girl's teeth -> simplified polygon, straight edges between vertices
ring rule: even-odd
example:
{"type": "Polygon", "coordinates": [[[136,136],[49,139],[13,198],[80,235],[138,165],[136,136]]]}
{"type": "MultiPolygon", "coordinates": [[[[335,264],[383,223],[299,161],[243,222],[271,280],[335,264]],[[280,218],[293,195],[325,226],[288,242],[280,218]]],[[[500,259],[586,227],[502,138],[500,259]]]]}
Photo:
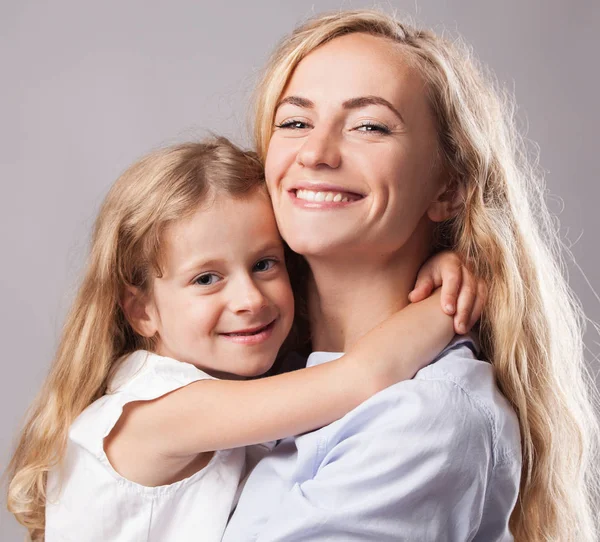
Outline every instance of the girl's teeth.
{"type": "Polygon", "coordinates": [[[350,200],[349,196],[344,196],[340,193],[328,192],[322,192],[320,191],[316,192],[309,190],[300,189],[296,191],[296,197],[303,200],[313,202],[349,202],[350,200]]]}

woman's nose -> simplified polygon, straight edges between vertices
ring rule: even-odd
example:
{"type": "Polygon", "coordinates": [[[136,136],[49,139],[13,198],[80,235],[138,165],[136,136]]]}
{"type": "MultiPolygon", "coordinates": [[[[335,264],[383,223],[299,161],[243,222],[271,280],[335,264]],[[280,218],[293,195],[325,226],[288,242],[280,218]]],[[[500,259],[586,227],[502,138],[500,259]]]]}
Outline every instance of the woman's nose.
{"type": "Polygon", "coordinates": [[[310,168],[314,168],[320,166],[326,166],[334,169],[340,167],[341,157],[339,142],[339,136],[332,132],[332,130],[314,128],[306,137],[297,155],[297,163],[302,166],[310,168]]]}

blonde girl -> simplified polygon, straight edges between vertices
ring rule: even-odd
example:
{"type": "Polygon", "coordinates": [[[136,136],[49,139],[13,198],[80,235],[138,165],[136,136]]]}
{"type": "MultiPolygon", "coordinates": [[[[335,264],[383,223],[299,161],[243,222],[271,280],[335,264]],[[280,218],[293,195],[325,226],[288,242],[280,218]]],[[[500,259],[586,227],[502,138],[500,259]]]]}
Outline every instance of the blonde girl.
{"type": "MultiPolygon", "coordinates": [[[[584,369],[581,310],[563,276],[559,242],[543,197],[543,187],[527,160],[511,117],[511,105],[473,60],[468,48],[375,10],[341,11],[314,17],[283,40],[272,55],[258,87],[255,138],[281,235],[291,248],[305,257],[309,265],[308,298],[314,350],[341,352],[401,302],[427,252],[445,247],[456,251],[487,282],[490,296],[480,327],[482,355],[493,367],[475,361],[467,349],[459,349],[371,400],[339,421],[307,438],[287,440],[252,472],[223,540],[250,540],[426,540],[597,541],[598,427],[592,400],[594,385],[584,369]],[[319,202],[330,191],[345,192],[354,201],[345,212],[335,212],[319,202]],[[456,206],[456,213],[446,213],[443,204],[456,206]]],[[[316,352],[308,364],[330,360],[334,354],[316,352]]]]}
{"type": "MultiPolygon", "coordinates": [[[[258,380],[236,381],[269,371],[293,323],[294,304],[284,260],[284,249],[275,224],[259,161],[222,138],[210,142],[185,144],[152,153],[128,169],[109,191],[96,222],[86,274],[67,320],[53,367],[31,412],[10,467],[9,508],[37,541],[220,540],[244,469],[244,445],[268,442],[286,435],[302,433],[335,420],[378,391],[413,374],[439,352],[453,335],[452,317],[441,312],[439,293],[397,314],[333,365],[258,380]],[[416,338],[425,321],[434,330],[425,341],[416,338]],[[388,337],[403,337],[404,345],[399,349],[388,337]]],[[[464,294],[462,299],[479,311],[482,299],[464,294]]],[[[442,268],[456,272],[454,260],[450,257],[442,268]]],[[[430,274],[433,279],[440,273],[434,261],[430,274]]]]}

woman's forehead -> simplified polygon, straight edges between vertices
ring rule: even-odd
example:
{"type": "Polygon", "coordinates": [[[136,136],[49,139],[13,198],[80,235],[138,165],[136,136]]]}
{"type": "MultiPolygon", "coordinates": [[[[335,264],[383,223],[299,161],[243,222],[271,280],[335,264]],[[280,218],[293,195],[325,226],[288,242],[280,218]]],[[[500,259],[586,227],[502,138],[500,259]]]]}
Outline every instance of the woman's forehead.
{"type": "Polygon", "coordinates": [[[403,109],[413,109],[425,106],[427,101],[424,80],[411,54],[408,53],[406,47],[387,38],[360,33],[355,33],[336,38],[312,51],[300,62],[293,72],[278,102],[292,95],[317,103],[342,103],[366,96],[380,97],[403,109]]]}

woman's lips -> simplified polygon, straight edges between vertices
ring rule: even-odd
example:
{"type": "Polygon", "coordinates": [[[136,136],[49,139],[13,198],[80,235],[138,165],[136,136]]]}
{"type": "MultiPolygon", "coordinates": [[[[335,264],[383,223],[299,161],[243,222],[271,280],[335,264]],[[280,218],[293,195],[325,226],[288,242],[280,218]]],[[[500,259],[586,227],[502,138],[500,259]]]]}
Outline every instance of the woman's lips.
{"type": "Polygon", "coordinates": [[[248,330],[243,330],[227,333],[221,333],[220,335],[226,339],[238,344],[247,345],[255,345],[263,343],[271,337],[276,321],[276,319],[266,325],[261,327],[248,330]]]}
{"type": "Polygon", "coordinates": [[[344,207],[364,198],[359,194],[337,190],[321,190],[298,188],[289,191],[290,196],[295,204],[303,207],[316,208],[333,208],[344,207]]]}

